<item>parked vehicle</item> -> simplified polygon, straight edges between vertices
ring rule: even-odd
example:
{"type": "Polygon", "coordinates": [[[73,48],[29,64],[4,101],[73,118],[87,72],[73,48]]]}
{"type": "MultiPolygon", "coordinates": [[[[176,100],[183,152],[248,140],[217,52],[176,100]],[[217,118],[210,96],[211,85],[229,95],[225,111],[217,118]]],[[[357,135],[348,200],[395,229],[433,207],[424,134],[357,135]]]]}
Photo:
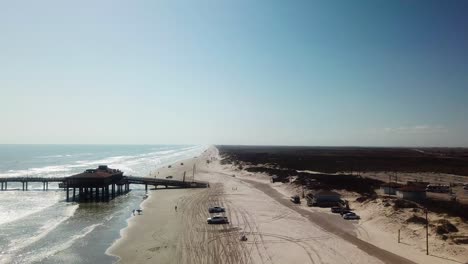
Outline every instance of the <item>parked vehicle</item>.
{"type": "Polygon", "coordinates": [[[172,176],[167,176],[166,179],[172,179],[174,177],[172,176]]]}
{"type": "Polygon", "coordinates": [[[208,209],[209,213],[220,213],[225,212],[225,208],[217,206],[213,207],[211,207],[208,209]]]}
{"type": "Polygon", "coordinates": [[[347,220],[361,219],[360,218],[357,214],[356,214],[352,212],[348,213],[347,213],[343,215],[343,218],[347,220]]]}
{"type": "Polygon", "coordinates": [[[341,213],[342,209],[342,208],[338,206],[333,206],[335,207],[331,207],[331,212],[334,213],[341,213]]]}
{"type": "Polygon", "coordinates": [[[352,213],[352,211],[348,209],[343,209],[345,208],[341,209],[341,211],[339,212],[341,216],[346,215],[344,214],[352,213]]]}
{"type": "Polygon", "coordinates": [[[214,217],[207,218],[207,223],[210,224],[225,224],[229,223],[228,218],[224,216],[212,216],[214,217]]]}
{"type": "Polygon", "coordinates": [[[297,195],[291,197],[291,201],[296,204],[300,204],[300,197],[297,195]]]}
{"type": "Polygon", "coordinates": [[[273,183],[278,182],[286,183],[289,182],[289,177],[280,177],[276,175],[275,175],[269,180],[273,183]]]}

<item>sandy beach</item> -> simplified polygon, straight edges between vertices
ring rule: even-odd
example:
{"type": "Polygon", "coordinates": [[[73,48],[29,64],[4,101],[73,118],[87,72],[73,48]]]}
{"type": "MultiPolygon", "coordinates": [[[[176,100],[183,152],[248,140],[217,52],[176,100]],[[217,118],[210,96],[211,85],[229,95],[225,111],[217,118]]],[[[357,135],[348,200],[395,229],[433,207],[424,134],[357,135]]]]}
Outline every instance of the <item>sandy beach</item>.
{"type": "MultiPolygon", "coordinates": [[[[220,165],[217,148],[212,147],[197,158],[183,161],[184,165],[175,164],[160,171],[159,175],[173,174],[175,178],[182,175],[185,170],[189,176],[194,163],[196,164],[196,179],[210,182],[210,189],[159,189],[149,191],[149,198],[142,203],[143,214],[130,217],[127,228],[121,230],[121,237],[108,249],[107,253],[119,257],[121,263],[448,263],[443,259],[439,259],[409,250],[399,255],[399,248],[378,248],[386,244],[363,239],[356,234],[364,232],[357,221],[344,221],[337,216],[301,205],[293,205],[288,199],[291,190],[286,189],[284,185],[270,184],[266,176],[237,170],[233,167],[220,165]],[[206,220],[209,215],[207,208],[216,205],[224,206],[230,223],[225,225],[207,225],[206,220]],[[239,238],[244,233],[249,240],[241,242],[239,238]],[[206,160],[213,160],[208,165],[206,160]]],[[[390,238],[382,236],[385,240],[390,238]]]]}
{"type": "Polygon", "coordinates": [[[324,0],[274,1],[53,1],[2,1],[0,12],[2,39],[0,43],[0,215],[0,264],[71,263],[271,264],[380,264],[468,264],[468,33],[468,1],[330,1],[324,0]]]}

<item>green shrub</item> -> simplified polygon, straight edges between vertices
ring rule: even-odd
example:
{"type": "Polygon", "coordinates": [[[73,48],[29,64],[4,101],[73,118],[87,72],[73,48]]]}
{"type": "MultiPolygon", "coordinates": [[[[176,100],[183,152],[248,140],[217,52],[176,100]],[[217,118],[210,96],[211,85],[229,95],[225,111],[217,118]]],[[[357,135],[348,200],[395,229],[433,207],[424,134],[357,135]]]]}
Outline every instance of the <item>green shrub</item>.
{"type": "Polygon", "coordinates": [[[426,219],[422,217],[415,215],[412,216],[405,221],[408,223],[412,223],[424,225],[427,223],[426,219]]]}
{"type": "Polygon", "coordinates": [[[394,207],[395,209],[408,208],[417,208],[419,207],[418,204],[415,203],[407,200],[402,199],[398,199],[394,201],[394,207]]]}

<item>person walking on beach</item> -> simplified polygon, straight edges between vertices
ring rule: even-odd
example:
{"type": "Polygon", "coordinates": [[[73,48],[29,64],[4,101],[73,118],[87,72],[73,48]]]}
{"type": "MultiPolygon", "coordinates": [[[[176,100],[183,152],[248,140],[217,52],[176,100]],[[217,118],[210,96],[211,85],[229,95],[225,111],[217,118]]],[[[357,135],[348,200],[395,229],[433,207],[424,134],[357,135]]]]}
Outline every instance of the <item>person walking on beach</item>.
{"type": "Polygon", "coordinates": [[[177,212],[177,204],[175,207],[175,211],[177,212]]]}

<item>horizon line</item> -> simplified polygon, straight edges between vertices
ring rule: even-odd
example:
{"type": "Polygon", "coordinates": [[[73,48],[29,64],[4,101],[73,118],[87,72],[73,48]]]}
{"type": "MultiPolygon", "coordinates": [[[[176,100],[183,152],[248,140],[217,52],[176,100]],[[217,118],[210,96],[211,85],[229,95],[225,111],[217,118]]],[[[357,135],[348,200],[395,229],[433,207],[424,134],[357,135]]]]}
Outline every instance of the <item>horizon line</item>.
{"type": "Polygon", "coordinates": [[[468,148],[468,146],[427,146],[395,145],[304,145],[262,144],[210,144],[188,143],[0,143],[0,146],[26,146],[31,145],[42,146],[46,145],[79,146],[113,146],[117,145],[122,146],[157,146],[155,145],[164,146],[172,146],[195,145],[222,146],[228,146],[251,147],[299,147],[322,148],[446,148],[461,149],[468,148]]]}

